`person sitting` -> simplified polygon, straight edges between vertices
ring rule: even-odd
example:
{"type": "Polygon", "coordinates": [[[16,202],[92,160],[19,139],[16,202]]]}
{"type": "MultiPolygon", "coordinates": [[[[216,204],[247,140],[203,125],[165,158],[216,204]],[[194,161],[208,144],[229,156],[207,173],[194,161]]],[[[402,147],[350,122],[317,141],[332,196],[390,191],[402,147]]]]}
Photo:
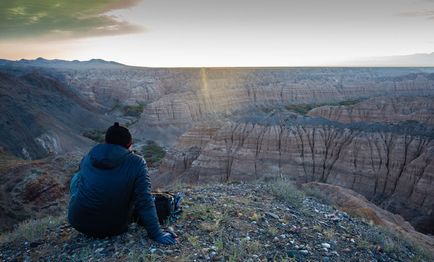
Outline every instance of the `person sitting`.
{"type": "Polygon", "coordinates": [[[101,238],[120,234],[126,232],[133,217],[137,219],[137,223],[145,227],[149,237],[162,244],[176,244],[176,239],[174,234],[162,231],[159,224],[154,201],[150,192],[151,186],[145,159],[131,152],[132,137],[128,129],[115,122],[113,126],[109,127],[105,135],[105,144],[99,144],[92,148],[88,154],[81,161],[79,170],[71,180],[70,191],[71,195],[68,210],[68,221],[76,230],[90,236],[101,238]]]}

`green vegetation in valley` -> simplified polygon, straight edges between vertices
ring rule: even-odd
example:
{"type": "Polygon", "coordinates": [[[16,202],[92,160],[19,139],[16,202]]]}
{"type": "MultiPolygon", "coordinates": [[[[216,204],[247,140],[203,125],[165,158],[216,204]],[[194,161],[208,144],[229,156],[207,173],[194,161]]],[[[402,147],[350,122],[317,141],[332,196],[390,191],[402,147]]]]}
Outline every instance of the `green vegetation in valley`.
{"type": "Polygon", "coordinates": [[[309,111],[315,108],[323,106],[350,106],[358,103],[364,100],[362,99],[348,99],[350,100],[346,100],[334,103],[330,103],[310,104],[290,104],[285,106],[285,108],[289,111],[291,111],[302,115],[306,115],[309,111]]]}
{"type": "Polygon", "coordinates": [[[166,153],[164,149],[164,148],[159,145],[154,141],[150,140],[148,140],[144,146],[142,148],[142,152],[145,159],[149,166],[155,166],[162,159],[163,159],[166,153]]]}
{"type": "Polygon", "coordinates": [[[321,106],[322,105],[310,104],[291,104],[284,107],[289,111],[291,111],[297,113],[301,115],[305,115],[311,110],[314,108],[321,106]]]}
{"type": "Polygon", "coordinates": [[[105,133],[104,131],[96,130],[88,130],[83,133],[83,136],[95,141],[95,142],[100,143],[104,143],[105,141],[105,133]]]}
{"type": "Polygon", "coordinates": [[[125,116],[139,117],[143,111],[145,106],[144,104],[140,104],[136,105],[132,105],[124,106],[123,108],[123,112],[125,116]]]}

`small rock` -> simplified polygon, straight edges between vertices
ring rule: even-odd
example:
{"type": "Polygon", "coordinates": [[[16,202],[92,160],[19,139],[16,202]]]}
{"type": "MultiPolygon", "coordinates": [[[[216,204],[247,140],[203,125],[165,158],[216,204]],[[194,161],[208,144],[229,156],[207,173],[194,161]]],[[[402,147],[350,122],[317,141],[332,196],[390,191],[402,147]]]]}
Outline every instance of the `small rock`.
{"type": "Polygon", "coordinates": [[[336,256],[339,257],[340,256],[338,252],[336,251],[332,251],[331,254],[336,256]]]}
{"type": "Polygon", "coordinates": [[[157,250],[157,248],[155,248],[151,247],[149,250],[150,253],[155,253],[157,250]]]}
{"type": "Polygon", "coordinates": [[[100,253],[104,251],[104,247],[103,249],[102,247],[95,250],[96,253],[100,253]]]}
{"type": "Polygon", "coordinates": [[[297,251],[293,250],[291,250],[287,252],[287,256],[290,258],[295,258],[296,256],[297,251]]]}
{"type": "Polygon", "coordinates": [[[304,255],[308,255],[309,253],[309,251],[307,250],[300,250],[299,252],[304,255]]]}
{"type": "Polygon", "coordinates": [[[271,217],[279,220],[279,216],[273,213],[269,212],[265,212],[265,214],[271,217]]]}
{"type": "Polygon", "coordinates": [[[331,245],[327,243],[322,243],[321,245],[322,247],[327,249],[331,248],[331,245]]]}

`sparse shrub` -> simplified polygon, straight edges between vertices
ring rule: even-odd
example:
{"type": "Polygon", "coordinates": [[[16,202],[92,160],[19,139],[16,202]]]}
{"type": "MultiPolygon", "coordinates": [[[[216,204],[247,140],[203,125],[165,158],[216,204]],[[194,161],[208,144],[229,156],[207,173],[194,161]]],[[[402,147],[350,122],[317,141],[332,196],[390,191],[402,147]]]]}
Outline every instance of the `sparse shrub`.
{"type": "Polygon", "coordinates": [[[337,103],[338,105],[343,106],[350,106],[358,103],[364,100],[362,99],[351,99],[343,101],[337,103]]]}
{"type": "Polygon", "coordinates": [[[386,252],[391,253],[397,253],[403,249],[403,248],[410,249],[415,252],[415,256],[413,257],[412,261],[433,261],[433,256],[429,252],[425,250],[419,245],[415,243],[410,239],[404,237],[400,234],[389,229],[381,226],[373,226],[374,230],[375,229],[373,234],[365,235],[366,238],[371,240],[374,244],[379,246],[383,248],[386,252]]]}
{"type": "Polygon", "coordinates": [[[303,188],[303,192],[308,196],[315,198],[315,199],[324,204],[331,205],[333,204],[329,201],[329,200],[325,195],[325,194],[316,188],[312,188],[306,187],[307,188],[303,188]]]}
{"type": "Polygon", "coordinates": [[[305,115],[311,110],[318,107],[325,106],[350,106],[358,103],[364,100],[362,99],[348,99],[350,100],[346,100],[335,103],[326,103],[314,104],[316,103],[310,104],[290,104],[285,106],[285,108],[289,111],[291,111],[297,113],[301,115],[305,115]]]}
{"type": "Polygon", "coordinates": [[[303,192],[296,188],[292,181],[283,179],[279,179],[269,183],[269,188],[271,193],[277,198],[284,201],[288,202],[292,205],[296,207],[298,207],[302,206],[304,196],[303,192]]]}
{"type": "Polygon", "coordinates": [[[224,240],[223,238],[224,232],[221,230],[218,235],[214,240],[214,245],[216,246],[217,250],[221,251],[222,250],[224,249],[224,240]]]}
{"type": "Polygon", "coordinates": [[[57,227],[61,222],[64,219],[60,217],[52,217],[50,216],[45,218],[36,220],[34,219],[26,221],[20,223],[14,231],[5,234],[0,236],[0,242],[12,242],[18,240],[25,240],[31,242],[36,240],[44,236],[47,231],[51,228],[57,227]]]}
{"type": "Polygon", "coordinates": [[[291,104],[284,107],[289,111],[291,111],[302,115],[306,115],[308,112],[314,108],[319,106],[320,105],[312,104],[291,104]]]}
{"type": "Polygon", "coordinates": [[[95,130],[88,130],[83,133],[83,136],[88,138],[98,143],[104,143],[105,141],[105,131],[95,130]]]}
{"type": "Polygon", "coordinates": [[[278,233],[278,229],[276,227],[270,226],[269,228],[268,226],[267,234],[268,232],[269,236],[273,237],[277,235],[278,233]]]}
{"type": "Polygon", "coordinates": [[[146,145],[143,146],[142,150],[143,156],[148,164],[148,165],[152,166],[156,166],[164,157],[166,153],[163,147],[159,146],[155,141],[150,140],[146,141],[146,145]]]}
{"type": "Polygon", "coordinates": [[[84,247],[79,249],[70,257],[71,261],[75,262],[76,261],[78,262],[87,261],[91,260],[93,253],[91,248],[89,247],[84,247]]]}
{"type": "Polygon", "coordinates": [[[200,247],[199,237],[197,236],[188,235],[187,238],[188,241],[194,248],[199,249],[200,247]]]}
{"type": "Polygon", "coordinates": [[[326,239],[331,240],[335,238],[335,234],[336,234],[335,230],[334,230],[330,228],[331,229],[327,229],[323,231],[323,235],[324,235],[326,239]]]}
{"type": "Polygon", "coordinates": [[[130,105],[126,106],[123,108],[123,112],[125,116],[139,117],[142,113],[144,109],[145,104],[140,104],[136,105],[130,105]]]}

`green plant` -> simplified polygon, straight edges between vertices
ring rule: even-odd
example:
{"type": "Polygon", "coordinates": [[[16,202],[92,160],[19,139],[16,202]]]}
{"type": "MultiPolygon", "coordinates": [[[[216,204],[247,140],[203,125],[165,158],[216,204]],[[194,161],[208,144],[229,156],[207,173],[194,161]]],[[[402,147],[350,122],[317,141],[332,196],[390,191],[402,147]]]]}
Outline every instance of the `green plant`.
{"type": "Polygon", "coordinates": [[[85,261],[89,261],[92,257],[93,253],[91,248],[89,247],[85,247],[77,250],[70,258],[70,260],[76,262],[74,261],[80,262],[85,261]]]}
{"type": "Polygon", "coordinates": [[[279,199],[290,203],[294,206],[297,207],[301,207],[303,202],[304,195],[303,192],[296,188],[292,181],[283,179],[278,179],[268,184],[270,191],[275,197],[279,199]]]}
{"type": "Polygon", "coordinates": [[[140,104],[136,105],[132,105],[124,106],[123,108],[123,112],[125,116],[139,117],[143,111],[145,106],[144,104],[140,104]]]}
{"type": "Polygon", "coordinates": [[[285,106],[285,108],[289,111],[291,111],[302,115],[306,115],[309,111],[315,108],[323,106],[350,106],[358,103],[364,100],[362,99],[350,99],[342,101],[335,103],[324,103],[314,104],[316,103],[308,104],[290,104],[285,106]]]}
{"type": "Polygon", "coordinates": [[[222,230],[221,230],[217,236],[214,240],[213,242],[217,249],[218,250],[220,251],[224,249],[224,241],[223,236],[224,234],[222,230]]]}
{"type": "Polygon", "coordinates": [[[105,141],[105,133],[104,131],[96,130],[88,130],[83,133],[83,136],[95,141],[95,142],[100,143],[104,143],[105,141]]]}
{"type": "Polygon", "coordinates": [[[151,166],[153,166],[158,163],[161,159],[163,159],[166,153],[166,152],[163,147],[159,146],[155,141],[150,140],[146,141],[146,145],[143,146],[142,149],[143,156],[148,164],[151,166]]]}
{"type": "Polygon", "coordinates": [[[331,229],[327,229],[323,231],[323,235],[324,235],[326,239],[331,240],[332,240],[336,237],[335,236],[336,233],[334,229],[330,228],[331,229]]]}
{"type": "Polygon", "coordinates": [[[303,188],[303,191],[306,195],[314,198],[320,202],[324,204],[331,205],[333,205],[333,203],[331,203],[324,193],[317,189],[317,188],[316,188],[307,187],[303,188]]]}
{"type": "Polygon", "coordinates": [[[311,104],[289,104],[291,105],[286,105],[285,108],[289,111],[291,111],[302,115],[306,115],[309,111],[316,107],[320,106],[321,105],[311,104]]]}
{"type": "Polygon", "coordinates": [[[199,249],[200,247],[199,237],[197,236],[188,235],[187,238],[188,242],[196,249],[199,249]]]}

